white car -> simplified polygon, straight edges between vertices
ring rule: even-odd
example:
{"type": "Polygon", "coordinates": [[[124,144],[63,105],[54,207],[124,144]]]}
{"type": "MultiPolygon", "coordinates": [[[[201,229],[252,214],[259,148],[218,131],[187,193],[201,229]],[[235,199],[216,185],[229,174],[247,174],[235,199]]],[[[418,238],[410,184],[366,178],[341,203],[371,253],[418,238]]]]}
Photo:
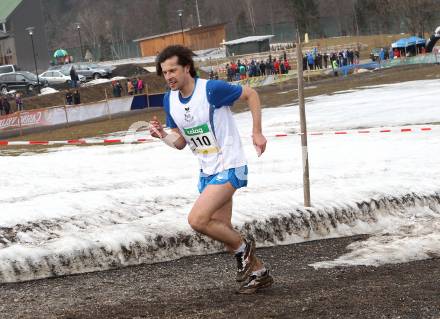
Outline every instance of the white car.
{"type": "MultiPolygon", "coordinates": [[[[69,74],[64,73],[59,70],[49,70],[39,75],[39,77],[48,81],[49,85],[60,84],[68,83],[71,79],[69,74]]],[[[80,82],[85,82],[86,78],[82,75],[78,75],[80,82]]]]}

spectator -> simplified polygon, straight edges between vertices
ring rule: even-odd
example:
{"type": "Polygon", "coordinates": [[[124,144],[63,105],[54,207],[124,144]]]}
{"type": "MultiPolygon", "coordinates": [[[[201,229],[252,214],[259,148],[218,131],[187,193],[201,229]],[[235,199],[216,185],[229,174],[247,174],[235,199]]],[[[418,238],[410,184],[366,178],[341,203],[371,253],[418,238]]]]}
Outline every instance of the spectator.
{"type": "Polygon", "coordinates": [[[112,84],[112,88],[113,96],[116,97],[121,97],[122,93],[122,86],[119,81],[113,81],[112,84]]]}
{"type": "Polygon", "coordinates": [[[307,54],[307,58],[309,70],[313,70],[314,68],[314,59],[313,55],[309,52],[307,54]]]}
{"type": "Polygon", "coordinates": [[[238,73],[237,68],[238,70],[238,65],[234,62],[232,62],[231,65],[231,72],[232,80],[237,80],[237,75],[238,73]]]}
{"type": "Polygon", "coordinates": [[[15,99],[17,111],[23,111],[24,109],[22,98],[20,93],[16,93],[15,99]]]}
{"type": "Polygon", "coordinates": [[[226,68],[227,80],[228,82],[232,82],[233,80],[234,75],[234,71],[232,67],[233,62],[232,64],[231,62],[231,66],[228,64],[226,64],[226,68]]]}
{"type": "Polygon", "coordinates": [[[383,48],[381,48],[381,50],[379,54],[379,63],[380,63],[385,60],[385,52],[383,48]]]}
{"type": "Polygon", "coordinates": [[[133,95],[134,93],[134,87],[131,79],[127,81],[127,91],[129,95],[133,95]]]}
{"type": "Polygon", "coordinates": [[[3,113],[6,115],[10,114],[10,110],[11,108],[8,100],[6,96],[1,96],[0,103],[3,113]]]}
{"type": "Polygon", "coordinates": [[[287,74],[291,68],[289,63],[287,59],[284,59],[284,63],[283,61],[285,69],[285,73],[287,74]]]}
{"type": "Polygon", "coordinates": [[[349,65],[353,65],[354,63],[354,52],[352,50],[348,50],[348,61],[349,65]]]}
{"type": "Polygon", "coordinates": [[[240,80],[242,80],[246,79],[246,66],[244,64],[240,64],[239,67],[240,80]]]}
{"type": "Polygon", "coordinates": [[[133,80],[132,78],[132,83],[135,96],[137,93],[138,95],[138,90],[137,88],[138,82],[136,78],[134,78],[133,80]]]}
{"type": "Polygon", "coordinates": [[[336,59],[334,61],[333,59],[332,66],[334,74],[334,76],[338,76],[338,63],[336,59]]]}
{"type": "Polygon", "coordinates": [[[391,47],[389,51],[389,56],[390,60],[393,60],[394,58],[394,51],[391,47]]]}
{"type": "Polygon", "coordinates": [[[286,71],[284,63],[281,63],[279,64],[280,74],[285,74],[286,72],[286,71]]]}
{"type": "Polygon", "coordinates": [[[308,67],[308,61],[306,53],[303,57],[303,71],[306,71],[308,67]]]}
{"type": "Polygon", "coordinates": [[[271,73],[270,63],[268,59],[264,62],[263,60],[264,67],[265,75],[270,75],[271,73]]]}
{"type": "Polygon", "coordinates": [[[275,72],[273,73],[278,74],[280,73],[280,65],[279,61],[275,58],[273,64],[274,70],[275,72]]]}
{"type": "Polygon", "coordinates": [[[323,57],[324,64],[324,68],[326,69],[328,68],[328,64],[329,56],[327,52],[326,52],[323,57]]]}
{"type": "Polygon", "coordinates": [[[73,65],[70,70],[71,86],[71,87],[76,88],[78,85],[79,78],[77,73],[73,65]]]}
{"type": "Polygon", "coordinates": [[[4,115],[4,111],[3,100],[3,96],[0,96],[0,115],[4,115]]]}
{"type": "Polygon", "coordinates": [[[318,61],[317,65],[319,69],[322,69],[323,67],[323,56],[320,51],[317,56],[317,61],[318,61]]]}
{"type": "Polygon", "coordinates": [[[138,76],[137,83],[137,88],[138,94],[142,94],[144,90],[144,85],[143,80],[139,77],[138,76]]]}
{"type": "Polygon", "coordinates": [[[355,58],[355,64],[359,64],[360,62],[360,54],[359,50],[355,50],[354,54],[355,58]]]}
{"type": "Polygon", "coordinates": [[[342,55],[343,62],[342,65],[344,66],[348,65],[348,50],[343,50],[342,55]]]}
{"type": "Polygon", "coordinates": [[[66,91],[65,98],[66,105],[72,105],[73,103],[73,96],[71,91],[70,89],[66,91]]]}
{"type": "Polygon", "coordinates": [[[75,105],[80,104],[81,104],[80,99],[80,95],[79,90],[75,90],[74,94],[73,95],[73,102],[75,105]]]}
{"type": "Polygon", "coordinates": [[[262,59],[260,62],[260,72],[261,76],[265,76],[266,74],[266,65],[264,61],[262,59]]]}
{"type": "Polygon", "coordinates": [[[257,69],[256,64],[254,60],[252,60],[250,65],[249,68],[249,75],[250,77],[254,77],[257,76],[257,69]]]}

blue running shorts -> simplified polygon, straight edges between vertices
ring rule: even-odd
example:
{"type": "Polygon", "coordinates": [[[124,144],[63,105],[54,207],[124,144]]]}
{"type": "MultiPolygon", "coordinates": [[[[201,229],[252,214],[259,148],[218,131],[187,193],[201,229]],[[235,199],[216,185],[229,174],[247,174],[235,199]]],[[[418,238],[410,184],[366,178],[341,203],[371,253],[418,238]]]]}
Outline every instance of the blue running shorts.
{"type": "Polygon", "coordinates": [[[198,189],[201,194],[206,187],[206,186],[211,185],[221,185],[230,182],[232,186],[236,189],[247,186],[248,167],[247,165],[239,167],[228,169],[219,173],[211,175],[204,174],[203,172],[200,172],[200,177],[198,185],[198,189]]]}

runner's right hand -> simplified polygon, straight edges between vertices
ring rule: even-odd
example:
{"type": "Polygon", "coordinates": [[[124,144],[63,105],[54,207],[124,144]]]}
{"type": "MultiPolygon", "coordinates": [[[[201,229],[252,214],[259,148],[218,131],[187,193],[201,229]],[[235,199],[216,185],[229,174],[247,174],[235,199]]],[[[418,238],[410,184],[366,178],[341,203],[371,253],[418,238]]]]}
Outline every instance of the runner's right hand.
{"type": "Polygon", "coordinates": [[[156,116],[153,116],[153,120],[148,123],[150,124],[149,129],[151,136],[158,138],[162,138],[165,137],[166,134],[160,122],[158,121],[156,116]]]}

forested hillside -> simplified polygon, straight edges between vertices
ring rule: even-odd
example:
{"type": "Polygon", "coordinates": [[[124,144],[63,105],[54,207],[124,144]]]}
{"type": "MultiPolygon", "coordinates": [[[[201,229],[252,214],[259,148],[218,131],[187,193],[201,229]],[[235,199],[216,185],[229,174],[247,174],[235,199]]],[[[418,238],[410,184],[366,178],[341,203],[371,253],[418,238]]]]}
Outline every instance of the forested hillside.
{"type": "MultiPolygon", "coordinates": [[[[227,23],[227,39],[254,34],[272,33],[287,39],[293,33],[297,23],[303,32],[307,32],[312,36],[331,36],[357,34],[408,32],[414,33],[431,32],[434,27],[440,24],[440,0],[232,0],[198,0],[201,24],[205,25],[223,22],[227,23]]],[[[105,43],[131,43],[132,39],[181,29],[177,9],[183,9],[183,28],[198,26],[195,0],[42,0],[47,23],[46,28],[51,48],[76,46],[77,38],[74,22],[80,23],[83,41],[90,46],[96,46],[105,43]]]]}

